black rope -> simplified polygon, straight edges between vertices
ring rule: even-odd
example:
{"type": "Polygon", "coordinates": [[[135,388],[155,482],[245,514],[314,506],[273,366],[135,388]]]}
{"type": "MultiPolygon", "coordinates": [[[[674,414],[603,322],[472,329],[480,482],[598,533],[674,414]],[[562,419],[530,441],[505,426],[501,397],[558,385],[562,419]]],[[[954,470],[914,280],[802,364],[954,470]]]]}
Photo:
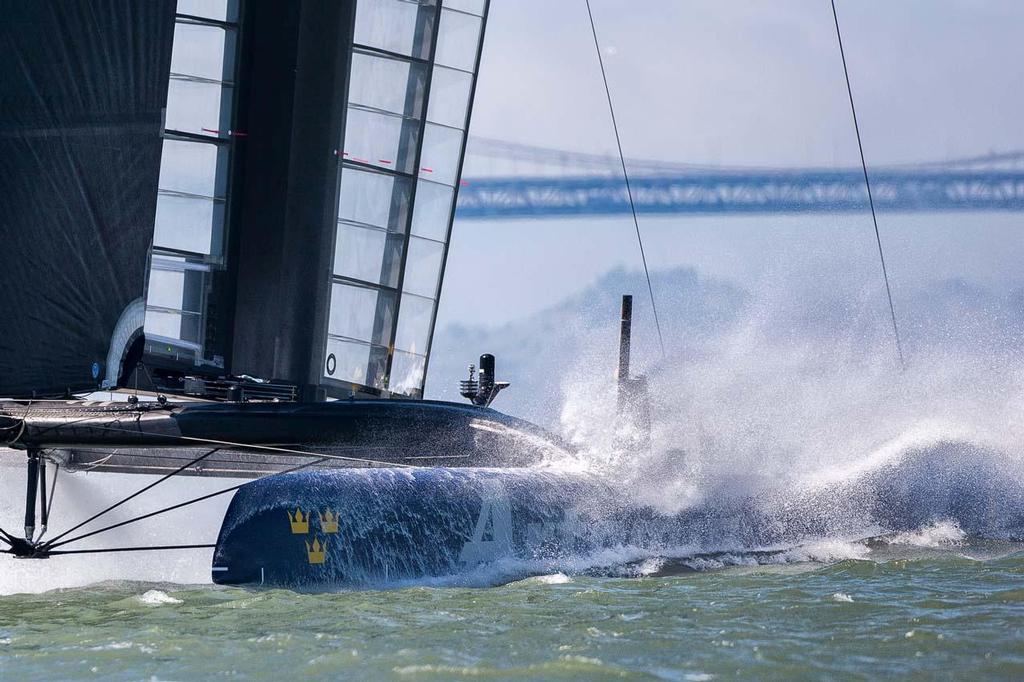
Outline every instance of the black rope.
{"type": "Polygon", "coordinates": [[[73,532],[153,488],[185,470],[212,455],[220,450],[220,448],[215,448],[182,465],[178,468],[132,494],[98,512],[92,516],[51,539],[50,543],[54,543],[73,532]]]}
{"type": "MultiPolygon", "coordinates": [[[[124,521],[114,524],[58,542],[56,538],[42,545],[41,549],[45,551],[74,542],[111,530],[143,520],[237,490],[249,482],[246,482],[205,495],[152,512],[124,521]]],[[[291,473],[327,461],[328,457],[322,457],[318,459],[272,475],[291,473]]]]}
{"type": "Polygon", "coordinates": [[[13,544],[14,538],[8,533],[4,529],[0,528],[0,542],[3,542],[10,546],[13,544]]]}
{"type": "Polygon", "coordinates": [[[109,548],[103,548],[72,550],[60,550],[47,552],[47,554],[52,555],[90,554],[99,553],[110,553],[140,551],[176,550],[189,549],[204,549],[215,548],[217,544],[185,544],[180,545],[141,546],[133,547],[109,548]]]}
{"type": "Polygon", "coordinates": [[[624,178],[643,265],[652,306],[653,314],[660,345],[662,357],[666,358],[666,353],[652,285],[634,201],[624,156],[614,108],[594,20],[589,0],[585,0],[606,95],[617,146],[619,158],[624,178]]]}
{"type": "Polygon", "coordinates": [[[864,179],[868,195],[869,203],[887,296],[897,353],[901,370],[906,367],[896,318],[890,284],[886,266],[880,234],[861,137],[848,70],[835,3],[835,0],[831,0],[831,4],[846,83],[861,161],[864,179]]]}

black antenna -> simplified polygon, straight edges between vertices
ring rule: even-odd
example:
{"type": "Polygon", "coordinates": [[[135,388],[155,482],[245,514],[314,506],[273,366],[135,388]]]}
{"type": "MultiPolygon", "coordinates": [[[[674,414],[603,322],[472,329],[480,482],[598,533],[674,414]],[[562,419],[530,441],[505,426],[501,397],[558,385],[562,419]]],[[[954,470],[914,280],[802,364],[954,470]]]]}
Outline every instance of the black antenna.
{"type": "Polygon", "coordinates": [[[835,4],[835,0],[831,0],[831,4],[842,62],[860,156],[865,184],[867,190],[878,250],[887,296],[897,353],[901,370],[905,370],[905,364],[889,281],[871,188],[858,122],[846,59],[835,4]]]}

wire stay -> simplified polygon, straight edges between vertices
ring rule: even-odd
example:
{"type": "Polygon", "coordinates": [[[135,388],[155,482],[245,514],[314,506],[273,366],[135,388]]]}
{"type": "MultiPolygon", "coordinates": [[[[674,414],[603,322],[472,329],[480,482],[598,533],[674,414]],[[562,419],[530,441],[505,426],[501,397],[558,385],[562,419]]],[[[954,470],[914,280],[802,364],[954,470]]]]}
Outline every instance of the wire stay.
{"type": "Polygon", "coordinates": [[[641,257],[650,297],[662,358],[666,358],[665,346],[655,300],[642,237],[623,150],[612,98],[597,34],[596,27],[589,0],[585,0],[603,82],[622,171],[624,178],[641,257]]]}
{"type": "Polygon", "coordinates": [[[865,184],[867,191],[881,267],[884,280],[898,359],[901,370],[905,370],[906,366],[893,301],[874,203],[864,151],[854,101],[836,8],[835,0],[830,0],[836,31],[850,105],[858,146],[865,184]]]}

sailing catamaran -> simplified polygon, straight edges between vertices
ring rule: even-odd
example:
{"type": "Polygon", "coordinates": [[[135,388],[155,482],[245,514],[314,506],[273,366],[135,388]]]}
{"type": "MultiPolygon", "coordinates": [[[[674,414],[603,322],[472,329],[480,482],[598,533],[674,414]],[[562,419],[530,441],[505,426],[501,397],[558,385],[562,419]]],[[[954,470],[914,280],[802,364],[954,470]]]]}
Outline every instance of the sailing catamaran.
{"type": "MultiPolygon", "coordinates": [[[[422,399],[488,12],[488,0],[307,0],[277,3],[246,0],[159,0],[149,1],[10,3],[0,24],[4,98],[0,106],[0,189],[5,241],[0,260],[5,282],[0,299],[0,440],[6,460],[26,468],[25,535],[0,529],[5,552],[30,559],[91,550],[79,541],[125,524],[79,530],[170,477],[194,475],[257,479],[237,491],[215,547],[213,579],[221,583],[337,584],[380,572],[358,543],[380,544],[420,530],[395,529],[429,504],[449,504],[441,559],[405,557],[407,572],[444,571],[447,563],[482,561],[513,542],[509,498],[493,475],[453,467],[516,467],[564,453],[569,447],[538,427],[488,408],[505,383],[496,381],[494,358],[485,354],[460,387],[469,405],[422,399]],[[160,479],[55,537],[44,538],[49,513],[47,477],[59,471],[160,474],[160,479]]],[[[554,499],[541,522],[565,515],[554,499]]]]}

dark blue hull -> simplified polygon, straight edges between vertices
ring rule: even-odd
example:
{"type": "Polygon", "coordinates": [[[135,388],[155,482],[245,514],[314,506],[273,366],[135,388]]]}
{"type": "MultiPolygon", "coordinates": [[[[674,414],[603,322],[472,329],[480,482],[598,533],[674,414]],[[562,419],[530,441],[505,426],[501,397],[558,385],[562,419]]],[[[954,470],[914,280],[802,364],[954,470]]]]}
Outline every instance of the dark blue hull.
{"type": "Polygon", "coordinates": [[[594,541],[588,509],[594,504],[608,505],[608,490],[589,478],[540,472],[534,470],[429,468],[312,471],[271,477],[249,483],[237,492],[226,514],[214,554],[213,581],[222,584],[260,584],[301,589],[359,587],[462,574],[482,564],[493,564],[509,560],[543,560],[587,549],[581,545],[594,541]]]}

